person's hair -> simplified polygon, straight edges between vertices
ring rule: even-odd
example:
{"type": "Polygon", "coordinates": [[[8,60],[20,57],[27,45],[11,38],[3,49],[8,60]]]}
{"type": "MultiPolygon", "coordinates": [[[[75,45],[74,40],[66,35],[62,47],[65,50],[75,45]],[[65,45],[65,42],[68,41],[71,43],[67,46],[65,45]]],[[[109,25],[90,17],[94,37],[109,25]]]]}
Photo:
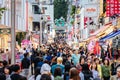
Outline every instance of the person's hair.
{"type": "MultiPolygon", "coordinates": [[[[3,70],[8,69],[9,70],[9,74],[11,74],[11,71],[9,66],[7,66],[3,68],[5,69],[3,70]]],[[[5,71],[4,72],[5,74],[5,71]]]]}
{"type": "Polygon", "coordinates": [[[25,50],[26,50],[26,48],[22,49],[25,50]]]}
{"type": "Polygon", "coordinates": [[[91,71],[93,68],[93,64],[95,64],[96,66],[95,70],[97,70],[97,64],[94,62],[93,62],[91,66],[91,71]]]}
{"type": "Polygon", "coordinates": [[[77,69],[73,67],[73,68],[70,69],[70,79],[76,80],[80,80],[79,73],[77,69]]]}
{"type": "Polygon", "coordinates": [[[95,63],[98,59],[99,61],[99,65],[100,63],[100,59],[99,58],[95,58],[94,61],[95,63]]]}
{"type": "Polygon", "coordinates": [[[86,60],[85,59],[84,55],[83,57],[82,55],[79,60],[79,63],[81,63],[82,59],[86,60]]]}
{"type": "Polygon", "coordinates": [[[40,73],[40,67],[38,67],[35,69],[35,75],[34,73],[35,76],[35,80],[36,78],[40,73]]]}
{"type": "Polygon", "coordinates": [[[24,57],[26,58],[27,57],[29,53],[24,53],[24,57]]]}
{"type": "Polygon", "coordinates": [[[41,63],[43,60],[43,58],[41,56],[40,59],[41,63]]]}
{"type": "Polygon", "coordinates": [[[8,49],[5,50],[8,51],[8,49]]]}
{"type": "Polygon", "coordinates": [[[108,63],[107,64],[108,67],[109,65],[110,64],[108,59],[106,59],[105,59],[103,64],[105,65],[105,60],[107,60],[108,63]]]}
{"type": "Polygon", "coordinates": [[[82,65],[82,71],[89,71],[89,68],[88,63],[87,65],[86,63],[82,65]]]}
{"type": "Polygon", "coordinates": [[[3,62],[4,67],[8,65],[8,63],[5,59],[3,62]]]}
{"type": "Polygon", "coordinates": [[[57,67],[54,72],[54,77],[61,76],[62,76],[62,72],[61,68],[57,67]]]}
{"type": "Polygon", "coordinates": [[[42,74],[41,77],[41,79],[39,80],[52,80],[50,75],[46,74],[42,74]]]}
{"type": "Polygon", "coordinates": [[[1,73],[0,74],[0,80],[6,80],[6,78],[5,74],[1,73]]]}
{"type": "Polygon", "coordinates": [[[15,72],[18,72],[16,71],[20,70],[20,66],[16,64],[12,66],[12,70],[15,72]]]}
{"type": "Polygon", "coordinates": [[[57,59],[57,63],[60,63],[61,64],[63,60],[62,57],[58,57],[57,59]]]}

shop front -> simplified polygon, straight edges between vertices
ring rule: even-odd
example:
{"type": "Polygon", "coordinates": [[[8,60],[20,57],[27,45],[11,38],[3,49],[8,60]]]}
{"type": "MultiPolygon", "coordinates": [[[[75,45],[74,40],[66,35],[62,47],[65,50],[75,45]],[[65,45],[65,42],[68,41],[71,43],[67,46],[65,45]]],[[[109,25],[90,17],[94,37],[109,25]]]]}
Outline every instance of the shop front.
{"type": "Polygon", "coordinates": [[[32,34],[31,41],[31,42],[36,49],[38,47],[40,42],[39,35],[35,35],[37,34],[33,35],[32,34]]]}
{"type": "Polygon", "coordinates": [[[10,47],[10,38],[11,40],[10,33],[11,32],[10,29],[12,28],[8,27],[4,26],[5,25],[0,25],[0,49],[6,50],[4,49],[10,49],[11,45],[10,47]]]}

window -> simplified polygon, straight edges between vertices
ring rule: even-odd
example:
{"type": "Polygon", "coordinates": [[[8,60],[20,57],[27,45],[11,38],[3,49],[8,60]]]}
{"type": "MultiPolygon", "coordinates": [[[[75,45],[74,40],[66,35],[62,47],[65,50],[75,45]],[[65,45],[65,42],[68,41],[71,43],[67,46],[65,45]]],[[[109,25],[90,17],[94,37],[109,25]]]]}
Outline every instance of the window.
{"type": "Polygon", "coordinates": [[[33,22],[33,31],[39,31],[40,29],[40,23],[38,22],[33,22]]]}
{"type": "Polygon", "coordinates": [[[40,14],[41,10],[40,12],[40,9],[38,5],[34,5],[32,6],[33,8],[33,13],[36,14],[40,14]]]}

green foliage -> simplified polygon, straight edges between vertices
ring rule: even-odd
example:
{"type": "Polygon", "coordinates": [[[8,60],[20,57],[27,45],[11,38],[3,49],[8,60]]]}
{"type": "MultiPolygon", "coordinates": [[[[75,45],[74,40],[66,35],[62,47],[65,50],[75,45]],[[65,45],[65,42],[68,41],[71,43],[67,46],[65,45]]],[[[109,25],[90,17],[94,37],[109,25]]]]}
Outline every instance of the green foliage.
{"type": "Polygon", "coordinates": [[[24,41],[26,34],[26,32],[17,32],[16,35],[16,41],[18,41],[18,43],[20,46],[23,39],[24,41]]]}
{"type": "Polygon", "coordinates": [[[73,5],[71,8],[71,16],[73,16],[74,15],[76,10],[76,6],[73,5]]]}
{"type": "Polygon", "coordinates": [[[7,8],[3,7],[1,8],[0,9],[0,20],[2,16],[2,15],[6,9],[7,8]]]}
{"type": "Polygon", "coordinates": [[[68,1],[66,0],[54,0],[54,19],[59,19],[61,17],[65,18],[65,21],[67,19],[68,5],[68,1]]]}

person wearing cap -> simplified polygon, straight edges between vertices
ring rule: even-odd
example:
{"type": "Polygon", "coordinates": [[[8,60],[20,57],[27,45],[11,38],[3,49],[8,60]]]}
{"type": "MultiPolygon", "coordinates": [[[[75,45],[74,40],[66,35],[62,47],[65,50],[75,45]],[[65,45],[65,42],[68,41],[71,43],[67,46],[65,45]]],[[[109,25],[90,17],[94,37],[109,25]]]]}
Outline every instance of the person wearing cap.
{"type": "Polygon", "coordinates": [[[43,64],[40,71],[41,75],[38,75],[36,78],[36,80],[41,80],[41,76],[45,74],[50,75],[52,80],[54,80],[53,74],[52,76],[50,72],[51,70],[51,68],[49,64],[45,63],[46,64],[43,64]]]}
{"type": "Polygon", "coordinates": [[[117,70],[117,74],[111,77],[110,80],[120,80],[120,67],[118,67],[117,70]]]}
{"type": "Polygon", "coordinates": [[[57,67],[60,67],[62,71],[62,74],[64,74],[65,67],[62,63],[63,61],[62,57],[58,57],[57,60],[57,64],[56,64],[52,66],[52,71],[51,69],[53,76],[54,74],[54,72],[57,67]]]}

